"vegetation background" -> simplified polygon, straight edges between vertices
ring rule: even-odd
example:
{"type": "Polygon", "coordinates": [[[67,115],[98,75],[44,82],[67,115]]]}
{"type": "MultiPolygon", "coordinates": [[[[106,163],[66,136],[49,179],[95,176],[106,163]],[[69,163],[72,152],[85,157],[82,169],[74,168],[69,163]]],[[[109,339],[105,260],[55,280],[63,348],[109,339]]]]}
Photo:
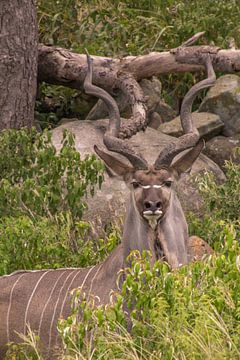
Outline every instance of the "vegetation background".
{"type": "MultiPolygon", "coordinates": [[[[226,166],[227,182],[219,186],[209,174],[199,181],[200,190],[205,200],[205,215],[201,220],[189,214],[190,230],[192,234],[200,235],[214,247],[216,253],[201,263],[195,263],[171,273],[167,265],[158,263],[151,269],[146,255],[133,254],[133,266],[127,270],[126,281],[121,292],[115,295],[115,302],[104,308],[94,307],[94,301],[78,303],[79,293],[73,294],[73,312],[69,318],[59,323],[59,330],[64,346],[59,358],[64,359],[206,359],[240,359],[240,223],[239,219],[240,185],[240,166],[230,162],[226,166]],[[123,308],[128,306],[132,325],[131,334],[127,330],[128,326],[123,308]],[[78,323],[79,309],[84,319],[78,323]],[[89,338],[86,334],[94,335],[94,342],[89,338]]],[[[47,130],[42,133],[12,130],[1,132],[0,138],[0,274],[4,275],[18,269],[54,268],[68,266],[89,266],[104,259],[119,242],[120,236],[118,229],[112,229],[105,239],[97,241],[85,240],[89,225],[81,219],[86,206],[84,197],[86,193],[90,196],[103,180],[103,167],[94,156],[83,160],[75,149],[73,135],[65,133],[62,150],[58,155],[51,143],[51,135],[47,130]]],[[[233,37],[240,46],[240,8],[237,0],[188,1],[158,0],[121,1],[38,0],[40,42],[63,47],[82,53],[86,47],[91,54],[117,56],[146,53],[174,48],[197,32],[206,31],[204,42],[226,48],[233,37]]],[[[40,120],[47,127],[55,125],[62,116],[72,116],[80,113],[76,100],[79,94],[73,90],[43,84],[36,112],[40,120]],[[58,98],[58,111],[45,113],[42,104],[44,96],[58,98]]],[[[174,97],[181,98],[197,79],[193,74],[172,75],[162,77],[165,98],[170,104],[174,97]]],[[[37,349],[38,338],[31,332],[29,336],[23,339],[25,346],[11,346],[8,353],[8,359],[42,359],[37,349]]]]}
{"type": "MultiPolygon", "coordinates": [[[[64,47],[80,53],[85,53],[85,47],[90,54],[119,57],[129,55],[145,54],[154,51],[162,51],[171,49],[180,45],[199,31],[206,31],[201,44],[212,44],[224,48],[228,47],[233,38],[238,48],[240,44],[240,27],[239,23],[240,9],[238,0],[184,0],[180,1],[172,0],[129,0],[125,1],[113,0],[62,0],[56,1],[38,0],[38,6],[40,37],[39,41],[47,44],[64,47]]],[[[89,109],[85,102],[79,99],[78,91],[56,86],[43,85],[37,109],[38,117],[42,123],[55,125],[62,117],[74,117],[84,118],[89,109]],[[41,105],[41,101],[45,96],[49,96],[56,100],[57,105],[54,112],[45,112],[45,108],[41,105]]],[[[181,100],[190,86],[199,79],[200,75],[187,74],[172,74],[160,77],[163,84],[163,97],[172,106],[175,99],[181,100]]]]}

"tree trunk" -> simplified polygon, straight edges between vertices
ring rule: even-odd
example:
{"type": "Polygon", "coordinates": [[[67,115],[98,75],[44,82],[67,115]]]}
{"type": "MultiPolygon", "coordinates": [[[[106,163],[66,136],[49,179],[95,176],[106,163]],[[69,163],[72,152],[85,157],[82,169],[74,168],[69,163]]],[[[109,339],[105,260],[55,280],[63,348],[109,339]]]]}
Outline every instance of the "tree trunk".
{"type": "Polygon", "coordinates": [[[7,128],[19,128],[24,126],[31,127],[34,120],[34,111],[37,83],[37,77],[38,35],[36,9],[36,4],[35,0],[0,0],[0,94],[0,130],[7,128]]]}

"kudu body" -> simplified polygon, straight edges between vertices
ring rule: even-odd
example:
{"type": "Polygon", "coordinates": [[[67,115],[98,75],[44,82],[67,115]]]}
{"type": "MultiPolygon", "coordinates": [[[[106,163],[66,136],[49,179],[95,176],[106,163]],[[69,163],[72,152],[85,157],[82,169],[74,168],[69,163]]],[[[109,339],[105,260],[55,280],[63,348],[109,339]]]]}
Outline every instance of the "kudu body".
{"type": "Polygon", "coordinates": [[[112,253],[105,262],[90,268],[80,269],[76,268],[68,269],[29,271],[20,271],[0,278],[0,359],[5,355],[7,342],[20,342],[19,333],[27,334],[28,326],[40,336],[44,357],[52,359],[58,345],[57,322],[60,317],[66,318],[70,312],[71,290],[81,287],[86,294],[98,296],[102,304],[108,303],[111,290],[116,290],[119,270],[125,267],[127,257],[132,250],[149,250],[152,254],[153,261],[157,259],[164,259],[174,268],[188,263],[188,230],[183,211],[174,189],[174,183],[182,172],[189,170],[201,151],[203,144],[199,140],[199,135],[191,120],[191,111],[192,103],[199,90],[214,85],[215,75],[209,58],[206,59],[206,67],[208,74],[208,78],[197,84],[189,91],[184,100],[181,112],[182,123],[185,134],[175,143],[170,145],[162,150],[154,165],[149,165],[141,156],[137,154],[122,140],[117,137],[120,127],[120,117],[116,103],[106,92],[92,85],[92,67],[91,60],[88,55],[88,72],[84,86],[87,93],[94,95],[104,100],[108,107],[110,122],[109,128],[104,136],[104,143],[109,151],[118,153],[128,159],[131,165],[124,162],[95,146],[95,151],[104,161],[107,166],[127,183],[131,191],[124,227],[122,243],[112,253]],[[173,159],[179,152],[191,148],[189,152],[172,164],[173,159]]]}

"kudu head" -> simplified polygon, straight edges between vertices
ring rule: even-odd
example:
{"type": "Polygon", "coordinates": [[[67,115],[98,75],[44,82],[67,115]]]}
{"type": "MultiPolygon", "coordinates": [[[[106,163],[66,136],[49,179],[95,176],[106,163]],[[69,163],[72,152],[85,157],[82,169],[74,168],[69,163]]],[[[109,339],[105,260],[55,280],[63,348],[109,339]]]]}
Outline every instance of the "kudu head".
{"type": "Polygon", "coordinates": [[[128,165],[118,159],[95,146],[95,151],[108,167],[123,180],[124,180],[133,195],[134,205],[142,219],[148,222],[151,228],[155,229],[157,225],[164,217],[168,210],[172,194],[174,191],[174,184],[179,178],[182,173],[188,171],[201,152],[204,142],[200,140],[194,148],[175,162],[168,165],[159,161],[160,157],[159,156],[154,165],[150,165],[144,160],[141,167],[133,161],[131,165],[128,165]]]}
{"type": "MultiPolygon", "coordinates": [[[[95,151],[105,164],[127,184],[132,193],[133,204],[140,218],[154,231],[165,217],[167,213],[173,197],[174,189],[174,182],[178,180],[181,174],[191,169],[191,166],[198,157],[204,145],[203,141],[199,140],[199,135],[198,131],[193,124],[191,114],[192,104],[198,92],[202,89],[212,86],[215,81],[215,74],[209,56],[205,60],[205,64],[208,75],[207,79],[203,80],[192,87],[186,95],[182,104],[180,116],[184,134],[174,142],[167,145],[159,154],[154,164],[148,164],[146,160],[138,154],[123,140],[118,138],[121,123],[118,107],[114,99],[105,91],[97,87],[92,84],[92,60],[87,54],[88,66],[88,72],[85,80],[84,87],[86,93],[97,96],[103,100],[107,106],[109,113],[109,126],[103,138],[104,144],[109,151],[120,154],[128,160],[128,164],[112,155],[94,146],[95,151]],[[179,158],[174,163],[174,158],[183,151],[192,148],[179,158]]],[[[165,240],[169,243],[166,248],[176,248],[175,244],[170,243],[176,241],[176,239],[169,238],[165,240]]]]}

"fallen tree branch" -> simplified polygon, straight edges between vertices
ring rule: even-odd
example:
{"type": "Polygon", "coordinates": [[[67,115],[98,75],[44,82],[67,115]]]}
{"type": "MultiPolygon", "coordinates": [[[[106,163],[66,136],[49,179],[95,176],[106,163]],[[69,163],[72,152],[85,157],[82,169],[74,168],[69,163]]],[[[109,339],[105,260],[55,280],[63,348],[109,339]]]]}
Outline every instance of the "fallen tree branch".
{"type": "MultiPolygon", "coordinates": [[[[94,61],[93,76],[93,83],[105,89],[111,93],[116,89],[121,90],[132,109],[132,116],[131,121],[121,126],[119,138],[129,138],[141,130],[144,130],[147,126],[147,109],[144,96],[141,87],[135,79],[130,73],[116,69],[111,67],[112,61],[104,58],[97,58],[93,56],[94,61]]],[[[81,90],[86,74],[87,69],[86,62],[86,55],[81,55],[75,54],[63,49],[50,48],[43,45],[39,47],[44,51],[39,53],[38,80],[53,84],[58,84],[81,90]],[[79,57],[84,59],[84,63],[79,62],[79,57]]]]}
{"type": "Polygon", "coordinates": [[[123,126],[122,124],[119,134],[119,138],[129,138],[141,130],[145,130],[147,126],[147,109],[145,101],[141,87],[131,74],[123,72],[118,76],[118,80],[116,83],[117,88],[121,90],[124,95],[125,95],[128,102],[132,109],[132,116],[131,120],[123,126]]]}
{"type": "MultiPolygon", "coordinates": [[[[209,52],[213,61],[214,70],[229,73],[240,71],[240,50],[230,49],[226,50],[222,50],[217,47],[209,46],[197,46],[183,47],[185,46],[165,52],[153,52],[146,55],[134,56],[130,56],[120,59],[113,59],[105,57],[92,56],[94,60],[94,67],[102,69],[103,73],[95,74],[94,82],[102,83],[101,79],[105,79],[105,87],[113,86],[114,78],[107,73],[114,75],[119,71],[131,73],[138,82],[144,78],[148,78],[154,75],[183,72],[198,72],[204,69],[203,65],[199,65],[199,56],[204,53],[209,52]]],[[[86,54],[77,54],[61,48],[49,47],[43,45],[39,45],[39,61],[38,76],[40,81],[44,81],[55,84],[60,84],[74,88],[81,89],[86,73],[86,54]]]]}
{"type": "MultiPolygon", "coordinates": [[[[133,115],[130,122],[121,127],[120,138],[128,138],[140,130],[144,130],[147,125],[147,110],[144,97],[141,88],[137,82],[143,79],[162,74],[182,72],[198,72],[204,70],[203,62],[206,55],[210,56],[215,71],[229,73],[240,71],[240,51],[233,48],[228,50],[223,50],[214,46],[191,46],[204,33],[198,33],[178,47],[178,48],[163,52],[154,52],[146,55],[136,56],[129,56],[119,59],[105,57],[91,56],[94,60],[93,77],[93,83],[113,94],[114,90],[118,89],[122,91],[131,107],[133,115]]],[[[38,72],[38,78],[39,82],[44,81],[51,84],[58,84],[77,89],[83,90],[82,86],[87,72],[86,58],[86,54],[77,54],[62,48],[50,47],[41,44],[39,45],[38,72]]]]}

